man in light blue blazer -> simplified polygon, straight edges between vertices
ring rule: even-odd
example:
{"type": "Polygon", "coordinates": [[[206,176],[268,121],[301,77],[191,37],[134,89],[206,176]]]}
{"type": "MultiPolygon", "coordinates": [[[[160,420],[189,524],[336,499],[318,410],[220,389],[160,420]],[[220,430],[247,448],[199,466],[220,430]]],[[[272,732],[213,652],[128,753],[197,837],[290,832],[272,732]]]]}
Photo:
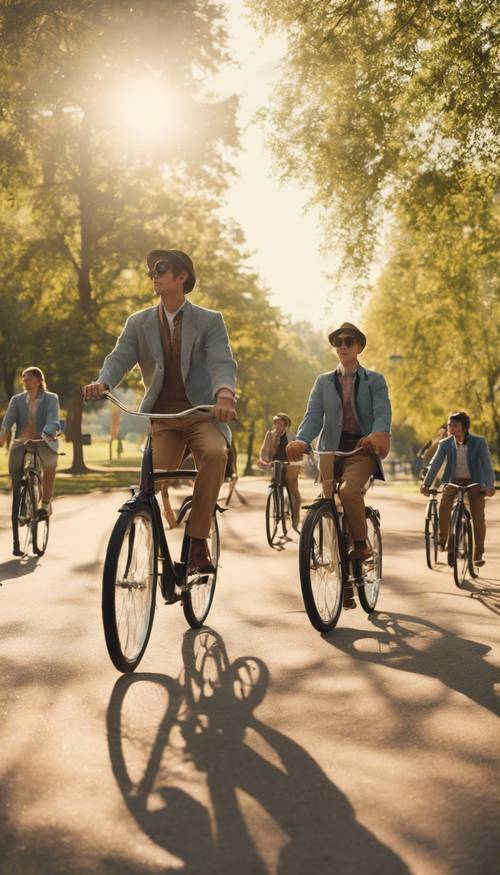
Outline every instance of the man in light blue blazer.
{"type": "MultiPolygon", "coordinates": [[[[371,556],[371,548],[367,541],[367,529],[363,495],[366,482],[372,474],[378,478],[384,478],[380,461],[389,451],[391,409],[386,382],[382,374],[363,368],[357,358],[366,345],[366,336],[352,323],[345,322],[329,334],[329,342],[335,349],[340,362],[335,370],[318,376],[310,394],[305,415],[298,429],[297,440],[287,444],[287,455],[290,460],[297,462],[305,451],[310,451],[312,441],[318,438],[317,447],[319,451],[350,451],[360,445],[365,451],[341,462],[334,475],[342,477],[339,494],[347,516],[354,545],[350,553],[352,559],[363,560],[371,556]]],[[[326,469],[327,462],[320,458],[320,468],[323,480],[327,482],[332,479],[334,472],[326,469]]],[[[356,607],[355,599],[345,590],[344,607],[356,607]]]]}
{"type": "Polygon", "coordinates": [[[454,483],[461,485],[478,484],[467,491],[474,528],[474,563],[481,567],[486,563],[483,558],[486,529],[485,514],[485,495],[491,496],[495,495],[495,476],[488,444],[484,438],[470,432],[470,418],[465,411],[457,411],[449,415],[447,424],[449,436],[440,441],[421,486],[421,490],[426,496],[443,463],[446,463],[442,480],[444,487],[439,509],[439,541],[441,550],[445,550],[448,542],[451,512],[457,489],[448,484],[454,483]]]}
{"type": "Polygon", "coordinates": [[[133,314],[128,319],[114,349],[106,358],[96,382],[82,387],[85,400],[97,398],[105,391],[116,386],[127,372],[137,364],[141,370],[145,392],[140,409],[144,412],[174,414],[198,405],[215,404],[215,421],[197,418],[187,426],[185,420],[152,420],[153,460],[155,469],[173,469],[179,467],[186,447],[193,453],[199,472],[195,482],[192,509],[187,530],[191,538],[191,566],[208,573],[213,569],[206,541],[210,528],[212,515],[224,475],[231,434],[227,423],[235,416],[236,368],[222,314],[193,304],[186,297],[196,283],[194,266],[190,256],[180,250],[158,248],[147,255],[148,276],[152,279],[154,292],[161,298],[159,304],[133,314]]]}

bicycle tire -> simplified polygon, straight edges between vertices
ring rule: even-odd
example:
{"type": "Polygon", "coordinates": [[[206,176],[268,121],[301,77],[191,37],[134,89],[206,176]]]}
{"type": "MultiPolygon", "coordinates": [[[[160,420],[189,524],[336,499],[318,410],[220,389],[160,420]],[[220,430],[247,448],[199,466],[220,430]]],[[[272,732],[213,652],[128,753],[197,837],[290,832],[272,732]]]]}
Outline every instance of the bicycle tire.
{"type": "Polygon", "coordinates": [[[466,517],[462,513],[458,513],[455,520],[455,524],[453,528],[453,571],[455,584],[459,588],[463,588],[467,577],[467,572],[469,569],[469,556],[471,545],[469,542],[469,535],[466,517]]]}
{"type": "Polygon", "coordinates": [[[293,526],[292,519],[293,519],[292,508],[292,501],[289,489],[287,486],[283,486],[281,493],[281,522],[283,534],[283,537],[286,537],[288,532],[293,526]]]}
{"type": "Polygon", "coordinates": [[[425,541],[426,559],[428,567],[432,570],[437,563],[438,551],[438,542],[439,538],[438,531],[438,520],[435,505],[433,504],[428,510],[425,521],[425,541]]]}
{"type": "Polygon", "coordinates": [[[327,632],[334,628],[338,621],[342,609],[345,575],[341,552],[342,537],[337,520],[329,503],[322,503],[310,508],[303,522],[299,543],[299,569],[302,595],[306,612],[313,627],[320,632],[327,632]]]}
{"type": "Polygon", "coordinates": [[[150,637],[155,611],[155,598],[158,569],[158,544],[151,509],[146,504],[121,513],[112,531],[107,549],[103,573],[102,604],[102,616],[106,645],[112,662],[118,670],[125,673],[133,671],[141,661],[150,637]]]}
{"type": "MultiPolygon", "coordinates": [[[[48,516],[42,519],[38,519],[38,513],[36,513],[33,525],[32,539],[33,545],[33,552],[37,555],[42,556],[45,552],[48,542],[50,521],[48,516]]],[[[34,506],[37,512],[41,506],[42,496],[42,485],[40,477],[37,473],[30,473],[30,478],[32,482],[34,501],[34,506]]]]}
{"type": "Polygon", "coordinates": [[[474,555],[473,557],[475,543],[474,541],[472,524],[469,516],[467,516],[468,537],[469,543],[469,547],[468,564],[469,572],[472,578],[475,579],[479,576],[479,572],[474,564],[474,555]]]}
{"type": "Polygon", "coordinates": [[[269,491],[266,503],[265,517],[266,523],[266,535],[269,546],[273,549],[277,534],[280,516],[280,508],[279,497],[276,488],[274,487],[269,491]]]}
{"type": "MultiPolygon", "coordinates": [[[[213,512],[210,531],[208,537],[211,558],[215,568],[215,572],[208,574],[202,574],[198,572],[188,574],[187,579],[189,587],[187,591],[182,592],[181,599],[185,618],[191,628],[198,629],[202,627],[209,613],[215,593],[220,555],[220,537],[216,511],[213,512]]],[[[188,520],[191,507],[191,499],[183,503],[177,519],[178,525],[188,520]]],[[[181,559],[181,563],[188,563],[188,557],[189,539],[186,533],[183,543],[181,559]]]]}
{"type": "Polygon", "coordinates": [[[371,546],[373,553],[371,559],[362,563],[362,572],[365,583],[358,588],[358,592],[360,603],[364,611],[369,614],[375,609],[379,594],[382,577],[382,540],[379,520],[375,511],[371,508],[366,508],[367,527],[368,527],[367,539],[371,546]]]}

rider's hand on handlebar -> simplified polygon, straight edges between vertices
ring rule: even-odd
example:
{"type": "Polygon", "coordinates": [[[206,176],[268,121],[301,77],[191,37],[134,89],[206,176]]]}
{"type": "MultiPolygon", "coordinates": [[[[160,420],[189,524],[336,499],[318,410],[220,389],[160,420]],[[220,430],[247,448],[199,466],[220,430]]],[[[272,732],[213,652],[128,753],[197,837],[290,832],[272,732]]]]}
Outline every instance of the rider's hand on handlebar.
{"type": "Polygon", "coordinates": [[[217,396],[216,403],[214,409],[214,416],[216,420],[223,422],[229,422],[235,418],[235,401],[233,397],[223,395],[225,396],[217,396]]]}
{"type": "Polygon", "coordinates": [[[428,496],[430,495],[430,491],[429,487],[423,484],[420,487],[420,491],[423,495],[428,496]]]}
{"type": "Polygon", "coordinates": [[[102,397],[109,389],[108,385],[104,383],[92,383],[86,385],[82,387],[82,394],[85,401],[96,400],[102,397]]]}
{"type": "Polygon", "coordinates": [[[301,461],[304,454],[308,446],[306,442],[299,440],[293,440],[288,443],[286,447],[286,454],[289,461],[294,462],[301,461]]]}
{"type": "Polygon", "coordinates": [[[495,494],[495,486],[491,486],[493,487],[485,487],[484,492],[485,495],[489,497],[493,497],[495,494]]]}
{"type": "Polygon", "coordinates": [[[373,432],[365,436],[358,442],[358,446],[363,447],[367,452],[378,455],[382,459],[388,455],[390,448],[390,437],[389,433],[383,432],[373,432]]]}

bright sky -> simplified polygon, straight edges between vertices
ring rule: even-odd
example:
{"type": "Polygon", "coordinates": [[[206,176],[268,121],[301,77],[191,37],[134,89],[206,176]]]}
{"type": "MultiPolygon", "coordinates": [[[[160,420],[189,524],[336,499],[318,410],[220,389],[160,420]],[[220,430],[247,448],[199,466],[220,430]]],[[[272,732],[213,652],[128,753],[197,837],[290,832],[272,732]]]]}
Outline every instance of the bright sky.
{"type": "Polygon", "coordinates": [[[243,0],[228,0],[228,21],[231,56],[239,61],[217,79],[218,87],[225,93],[237,93],[240,99],[239,123],[242,130],[241,142],[242,150],[237,160],[238,176],[229,193],[227,211],[243,228],[252,257],[252,265],[272,295],[272,301],[297,320],[307,319],[320,328],[333,326],[347,319],[357,321],[360,312],[354,307],[349,293],[341,294],[328,274],[334,274],[336,266],[335,255],[322,256],[320,251],[323,241],[319,210],[315,209],[305,210],[309,195],[296,181],[282,185],[273,173],[272,158],[265,146],[263,128],[254,119],[255,113],[267,104],[273,83],[279,77],[279,63],[286,49],[286,41],[280,34],[262,38],[254,28],[245,13],[243,0]]]}

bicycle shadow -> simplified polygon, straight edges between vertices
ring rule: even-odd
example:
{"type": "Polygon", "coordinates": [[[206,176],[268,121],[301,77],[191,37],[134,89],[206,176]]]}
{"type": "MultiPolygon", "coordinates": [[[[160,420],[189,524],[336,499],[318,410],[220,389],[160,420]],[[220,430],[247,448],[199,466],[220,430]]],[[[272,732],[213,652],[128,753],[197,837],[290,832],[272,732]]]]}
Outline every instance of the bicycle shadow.
{"type": "Polygon", "coordinates": [[[20,578],[32,573],[40,562],[41,557],[37,556],[28,556],[25,557],[8,560],[0,564],[0,587],[5,582],[9,582],[20,578]]]}
{"type": "Polygon", "coordinates": [[[397,613],[380,612],[367,616],[376,631],[362,631],[344,628],[322,636],[330,645],[356,657],[356,659],[439,680],[445,686],[462,694],[471,700],[496,714],[500,713],[499,703],[495,695],[495,685],[500,682],[500,670],[484,660],[492,648],[479,642],[460,637],[430,621],[409,615],[397,613]],[[376,646],[372,649],[359,650],[355,644],[362,639],[371,639],[376,646]]]}
{"type": "Polygon", "coordinates": [[[210,629],[187,632],[183,641],[183,682],[161,674],[138,674],[118,679],[112,692],[107,717],[110,756],[113,772],[128,808],[142,832],[176,858],[185,875],[235,875],[263,875],[272,870],[282,875],[340,872],[408,874],[409,868],[394,852],[357,821],[351,803],[302,746],[253,716],[255,708],[264,700],[268,684],[267,665],[255,657],[240,657],[230,663],[222,637],[210,629]],[[136,703],[150,684],[163,699],[160,717],[147,740],[138,728],[136,703]]]}

